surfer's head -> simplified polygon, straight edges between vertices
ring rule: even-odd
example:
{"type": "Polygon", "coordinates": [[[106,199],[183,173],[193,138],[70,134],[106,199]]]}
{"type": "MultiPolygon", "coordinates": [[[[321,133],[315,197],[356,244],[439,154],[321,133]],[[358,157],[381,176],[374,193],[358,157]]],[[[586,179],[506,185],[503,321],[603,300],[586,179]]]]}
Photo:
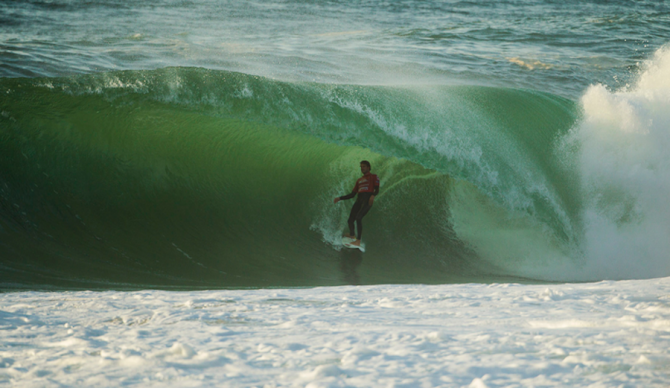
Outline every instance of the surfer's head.
{"type": "Polygon", "coordinates": [[[361,173],[365,174],[369,172],[370,172],[371,168],[370,162],[365,160],[364,160],[360,162],[361,173]]]}

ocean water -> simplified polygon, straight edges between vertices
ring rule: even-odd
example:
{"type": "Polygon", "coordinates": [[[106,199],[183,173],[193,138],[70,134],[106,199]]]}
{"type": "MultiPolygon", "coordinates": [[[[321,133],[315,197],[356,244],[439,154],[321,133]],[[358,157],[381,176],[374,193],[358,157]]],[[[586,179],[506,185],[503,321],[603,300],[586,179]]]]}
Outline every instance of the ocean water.
{"type": "Polygon", "coordinates": [[[670,239],[670,5],[662,1],[229,1],[14,0],[0,2],[0,290],[0,383],[21,386],[468,386],[472,387],[547,386],[668,386],[670,239]],[[365,254],[340,245],[352,201],[333,204],[333,198],[350,192],[364,158],[381,178],[381,191],[365,221],[365,254]]]}
{"type": "Polygon", "coordinates": [[[668,387],[669,375],[670,278],[555,285],[486,284],[348,286],[292,289],[220,290],[196,291],[13,292],[3,295],[1,316],[0,383],[20,387],[100,386],[105,387],[447,387],[668,387]]]}
{"type": "Polygon", "coordinates": [[[108,288],[210,288],[395,283],[445,283],[479,281],[579,281],[670,276],[668,241],[670,209],[663,200],[670,178],[666,151],[670,70],[668,44],[670,9],[664,2],[328,2],[233,2],[15,1],[0,4],[0,222],[2,283],[5,287],[108,288]],[[342,249],[339,237],[346,224],[349,203],[332,204],[332,197],[349,192],[360,160],[369,159],[382,180],[381,195],[366,221],[366,255],[342,249]]]}

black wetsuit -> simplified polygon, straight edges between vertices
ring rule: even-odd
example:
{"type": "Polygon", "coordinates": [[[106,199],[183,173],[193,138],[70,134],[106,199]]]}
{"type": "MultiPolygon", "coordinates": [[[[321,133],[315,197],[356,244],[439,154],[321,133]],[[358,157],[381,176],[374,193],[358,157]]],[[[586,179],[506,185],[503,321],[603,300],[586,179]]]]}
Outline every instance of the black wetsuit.
{"type": "Polygon", "coordinates": [[[362,235],[362,219],[372,207],[369,203],[370,197],[379,193],[379,186],[375,186],[373,192],[358,192],[354,191],[348,195],[339,197],[342,200],[350,199],[357,195],[358,195],[357,199],[351,210],[351,212],[348,220],[348,224],[351,236],[355,235],[354,224],[355,223],[357,227],[357,232],[356,236],[359,241],[362,235]]]}

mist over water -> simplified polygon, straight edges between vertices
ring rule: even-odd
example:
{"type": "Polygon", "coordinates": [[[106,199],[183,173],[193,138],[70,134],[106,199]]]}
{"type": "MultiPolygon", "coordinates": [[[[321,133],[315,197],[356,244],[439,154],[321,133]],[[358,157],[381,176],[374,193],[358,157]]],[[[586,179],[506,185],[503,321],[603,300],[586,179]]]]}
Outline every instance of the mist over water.
{"type": "Polygon", "coordinates": [[[80,3],[31,1],[0,4],[0,115],[0,282],[6,287],[192,288],[290,286],[386,283],[438,283],[484,281],[576,281],[670,276],[668,241],[670,208],[666,203],[669,156],[670,55],[667,49],[668,6],[654,2],[596,4],[423,2],[396,4],[359,3],[173,2],[130,4],[113,1],[80,3]],[[351,203],[332,204],[332,198],[350,191],[361,159],[368,159],[382,179],[381,194],[365,221],[366,254],[341,248],[340,238],[351,203]]]}

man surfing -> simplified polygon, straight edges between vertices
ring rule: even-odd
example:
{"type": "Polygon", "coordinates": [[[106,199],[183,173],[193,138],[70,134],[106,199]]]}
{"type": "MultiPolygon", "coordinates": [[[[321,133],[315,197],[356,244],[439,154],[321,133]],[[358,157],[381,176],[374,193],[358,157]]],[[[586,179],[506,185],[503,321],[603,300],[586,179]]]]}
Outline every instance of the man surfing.
{"type": "Polygon", "coordinates": [[[372,207],[375,197],[379,192],[380,181],[377,175],[371,173],[371,166],[369,162],[365,160],[360,162],[360,167],[363,177],[358,179],[351,193],[347,195],[335,198],[334,203],[344,200],[350,199],[357,195],[357,199],[351,210],[348,223],[350,234],[344,236],[356,240],[348,244],[360,248],[362,232],[362,219],[372,207]],[[356,224],[358,233],[355,235],[354,223],[356,224]]]}

